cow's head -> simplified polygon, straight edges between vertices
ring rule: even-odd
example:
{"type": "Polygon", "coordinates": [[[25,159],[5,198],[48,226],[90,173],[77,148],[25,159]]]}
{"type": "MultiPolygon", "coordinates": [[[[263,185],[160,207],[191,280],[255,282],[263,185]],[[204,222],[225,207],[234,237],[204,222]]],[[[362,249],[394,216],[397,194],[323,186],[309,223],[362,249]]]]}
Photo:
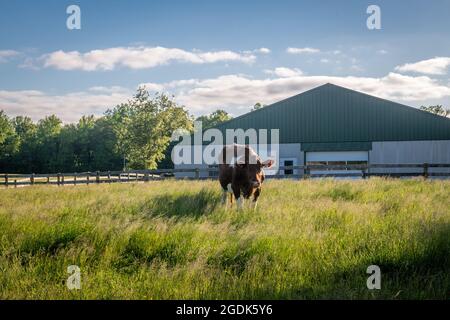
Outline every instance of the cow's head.
{"type": "Polygon", "coordinates": [[[249,183],[252,188],[259,188],[264,180],[265,177],[263,169],[272,167],[276,161],[270,159],[263,162],[259,158],[255,161],[243,161],[237,162],[237,167],[239,170],[241,176],[244,176],[249,183]]]}

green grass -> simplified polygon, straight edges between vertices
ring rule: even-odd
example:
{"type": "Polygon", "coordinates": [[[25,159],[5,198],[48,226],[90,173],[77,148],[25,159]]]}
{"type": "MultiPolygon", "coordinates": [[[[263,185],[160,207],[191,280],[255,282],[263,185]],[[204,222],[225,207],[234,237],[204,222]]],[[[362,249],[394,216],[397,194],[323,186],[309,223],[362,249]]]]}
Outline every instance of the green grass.
{"type": "Polygon", "coordinates": [[[358,181],[311,180],[305,181],[269,181],[265,183],[257,211],[225,209],[220,205],[220,190],[216,181],[167,181],[144,183],[58,187],[44,186],[0,190],[0,299],[316,299],[331,298],[358,299],[411,299],[450,298],[450,181],[392,180],[375,179],[358,181]],[[69,264],[81,267],[82,290],[69,290],[65,284],[69,264]],[[381,290],[368,290],[366,268],[373,264],[380,266],[382,273],[381,290]]]}

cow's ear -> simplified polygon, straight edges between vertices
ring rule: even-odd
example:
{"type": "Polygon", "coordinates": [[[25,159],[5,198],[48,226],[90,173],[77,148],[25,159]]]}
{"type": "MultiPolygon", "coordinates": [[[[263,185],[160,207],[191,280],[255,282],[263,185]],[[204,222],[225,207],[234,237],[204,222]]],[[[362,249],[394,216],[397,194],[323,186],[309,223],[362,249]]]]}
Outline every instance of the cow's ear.
{"type": "Polygon", "coordinates": [[[269,159],[267,160],[262,163],[262,167],[267,168],[268,168],[272,167],[275,163],[275,161],[271,159],[269,159]]]}

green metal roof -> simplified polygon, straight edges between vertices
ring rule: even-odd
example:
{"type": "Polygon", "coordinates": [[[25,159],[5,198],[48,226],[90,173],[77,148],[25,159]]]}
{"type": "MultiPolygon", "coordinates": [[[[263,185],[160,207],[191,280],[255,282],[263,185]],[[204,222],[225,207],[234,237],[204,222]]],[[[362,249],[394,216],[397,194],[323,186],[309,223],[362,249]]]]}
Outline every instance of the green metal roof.
{"type": "Polygon", "coordinates": [[[450,119],[439,116],[411,107],[331,84],[326,84],[300,94],[275,103],[258,110],[250,112],[217,126],[219,130],[241,128],[245,130],[250,128],[259,129],[279,129],[280,137],[280,143],[305,143],[304,150],[317,151],[322,146],[323,150],[368,150],[372,147],[366,142],[379,141],[427,140],[450,140],[450,119]],[[356,143],[361,143],[359,149],[356,143]]]}

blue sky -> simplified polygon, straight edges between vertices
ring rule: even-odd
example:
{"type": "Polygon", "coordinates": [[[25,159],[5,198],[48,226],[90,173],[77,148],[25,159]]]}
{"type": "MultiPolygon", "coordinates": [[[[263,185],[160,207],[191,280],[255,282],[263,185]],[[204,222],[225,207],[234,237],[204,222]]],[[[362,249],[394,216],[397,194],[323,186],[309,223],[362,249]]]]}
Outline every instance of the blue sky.
{"type": "Polygon", "coordinates": [[[24,114],[36,119],[48,114],[56,114],[66,122],[75,121],[83,114],[101,114],[107,109],[129,98],[138,85],[145,84],[150,90],[170,93],[193,114],[200,115],[222,107],[234,115],[245,113],[256,101],[268,104],[327,82],[334,83],[413,106],[438,103],[450,106],[450,18],[450,1],[222,1],[56,1],[1,1],[0,9],[0,107],[10,115],[24,114]],[[66,8],[74,3],[81,8],[81,30],[68,30],[66,26],[66,8]],[[381,8],[381,30],[368,30],[366,9],[373,3],[381,8]]]}

